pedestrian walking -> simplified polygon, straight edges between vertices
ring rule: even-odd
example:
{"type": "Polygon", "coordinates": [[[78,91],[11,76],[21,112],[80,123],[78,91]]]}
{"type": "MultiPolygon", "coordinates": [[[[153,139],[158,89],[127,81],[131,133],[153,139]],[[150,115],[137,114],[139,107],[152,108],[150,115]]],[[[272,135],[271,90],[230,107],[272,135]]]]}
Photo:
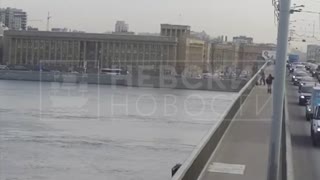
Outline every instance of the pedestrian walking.
{"type": "Polygon", "coordinates": [[[274,78],[270,73],[266,80],[267,85],[268,89],[267,92],[271,94],[272,92],[272,85],[274,78]]]}
{"type": "Polygon", "coordinates": [[[265,75],[264,70],[261,70],[260,73],[260,85],[263,85],[261,84],[265,85],[266,83],[265,79],[265,75]]]}

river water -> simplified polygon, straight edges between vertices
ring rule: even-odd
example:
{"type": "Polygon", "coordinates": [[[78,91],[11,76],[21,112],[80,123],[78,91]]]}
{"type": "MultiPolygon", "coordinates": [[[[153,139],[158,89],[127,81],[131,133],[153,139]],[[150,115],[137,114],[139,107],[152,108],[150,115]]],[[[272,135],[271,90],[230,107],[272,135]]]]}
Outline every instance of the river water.
{"type": "Polygon", "coordinates": [[[68,180],[72,179],[83,180],[150,180],[162,180],[171,178],[171,168],[177,163],[183,163],[212,126],[220,119],[222,114],[230,105],[235,97],[235,93],[184,90],[121,87],[78,84],[52,83],[48,82],[0,81],[0,180],[68,180]]]}

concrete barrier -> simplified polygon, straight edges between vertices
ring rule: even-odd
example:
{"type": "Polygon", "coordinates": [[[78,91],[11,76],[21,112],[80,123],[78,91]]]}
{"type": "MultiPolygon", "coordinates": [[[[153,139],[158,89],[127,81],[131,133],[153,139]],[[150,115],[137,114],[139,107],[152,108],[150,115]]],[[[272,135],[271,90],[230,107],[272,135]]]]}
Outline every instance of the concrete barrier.
{"type": "MultiPolygon", "coordinates": [[[[210,157],[216,148],[218,144],[223,136],[227,128],[244,101],[248,96],[255,85],[259,77],[257,72],[251,79],[241,90],[236,98],[234,102],[225,113],[222,118],[220,122],[215,125],[210,129],[208,134],[204,137],[200,143],[192,153],[191,155],[183,164],[173,177],[173,180],[194,180],[198,179],[198,178],[206,164],[209,161],[210,157]]],[[[265,63],[260,70],[265,68],[266,64],[265,63]]]]}
{"type": "Polygon", "coordinates": [[[284,180],[294,180],[294,174],[293,163],[292,150],[291,135],[289,125],[290,124],[289,119],[288,113],[287,98],[285,98],[284,109],[284,120],[282,126],[283,133],[281,153],[281,159],[282,165],[280,171],[282,175],[281,179],[284,180]]]}

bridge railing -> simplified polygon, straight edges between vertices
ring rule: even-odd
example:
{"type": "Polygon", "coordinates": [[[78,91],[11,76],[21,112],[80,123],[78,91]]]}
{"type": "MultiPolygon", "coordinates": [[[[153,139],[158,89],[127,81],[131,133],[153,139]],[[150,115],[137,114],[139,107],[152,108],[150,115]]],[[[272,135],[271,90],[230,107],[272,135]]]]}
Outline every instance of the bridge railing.
{"type": "Polygon", "coordinates": [[[289,118],[288,113],[287,98],[285,98],[284,103],[282,123],[281,143],[280,152],[281,150],[280,157],[280,161],[279,159],[280,164],[277,167],[279,168],[278,172],[280,172],[279,175],[278,179],[281,180],[294,180],[293,166],[292,157],[292,152],[291,135],[289,127],[289,118]]]}
{"type": "Polygon", "coordinates": [[[173,177],[173,180],[194,180],[198,179],[198,178],[208,162],[212,154],[220,141],[233,118],[238,111],[242,104],[248,96],[258,80],[260,70],[265,68],[268,64],[264,64],[251,79],[241,90],[238,94],[234,102],[224,114],[222,119],[215,125],[210,129],[208,134],[204,137],[200,143],[192,153],[190,157],[184,162],[176,173],[173,177]]]}

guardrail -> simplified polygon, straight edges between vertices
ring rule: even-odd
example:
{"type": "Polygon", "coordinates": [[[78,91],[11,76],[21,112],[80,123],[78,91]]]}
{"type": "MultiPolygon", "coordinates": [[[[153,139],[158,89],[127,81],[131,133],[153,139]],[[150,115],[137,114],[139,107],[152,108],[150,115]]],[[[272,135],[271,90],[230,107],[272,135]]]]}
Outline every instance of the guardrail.
{"type": "Polygon", "coordinates": [[[216,125],[210,129],[209,134],[207,134],[196,148],[191,155],[182,165],[173,177],[173,180],[196,180],[209,160],[212,153],[213,153],[224,134],[230,123],[238,111],[242,104],[249,94],[255,85],[259,77],[258,75],[261,69],[264,69],[268,64],[264,64],[256,74],[252,78],[241,90],[238,94],[235,101],[230,107],[224,114],[222,120],[216,125]]]}
{"type": "Polygon", "coordinates": [[[288,110],[287,102],[287,98],[285,97],[284,103],[282,123],[281,144],[280,163],[282,163],[278,166],[279,168],[280,175],[279,179],[284,180],[294,180],[293,164],[292,159],[292,152],[291,135],[289,127],[288,110]]]}

